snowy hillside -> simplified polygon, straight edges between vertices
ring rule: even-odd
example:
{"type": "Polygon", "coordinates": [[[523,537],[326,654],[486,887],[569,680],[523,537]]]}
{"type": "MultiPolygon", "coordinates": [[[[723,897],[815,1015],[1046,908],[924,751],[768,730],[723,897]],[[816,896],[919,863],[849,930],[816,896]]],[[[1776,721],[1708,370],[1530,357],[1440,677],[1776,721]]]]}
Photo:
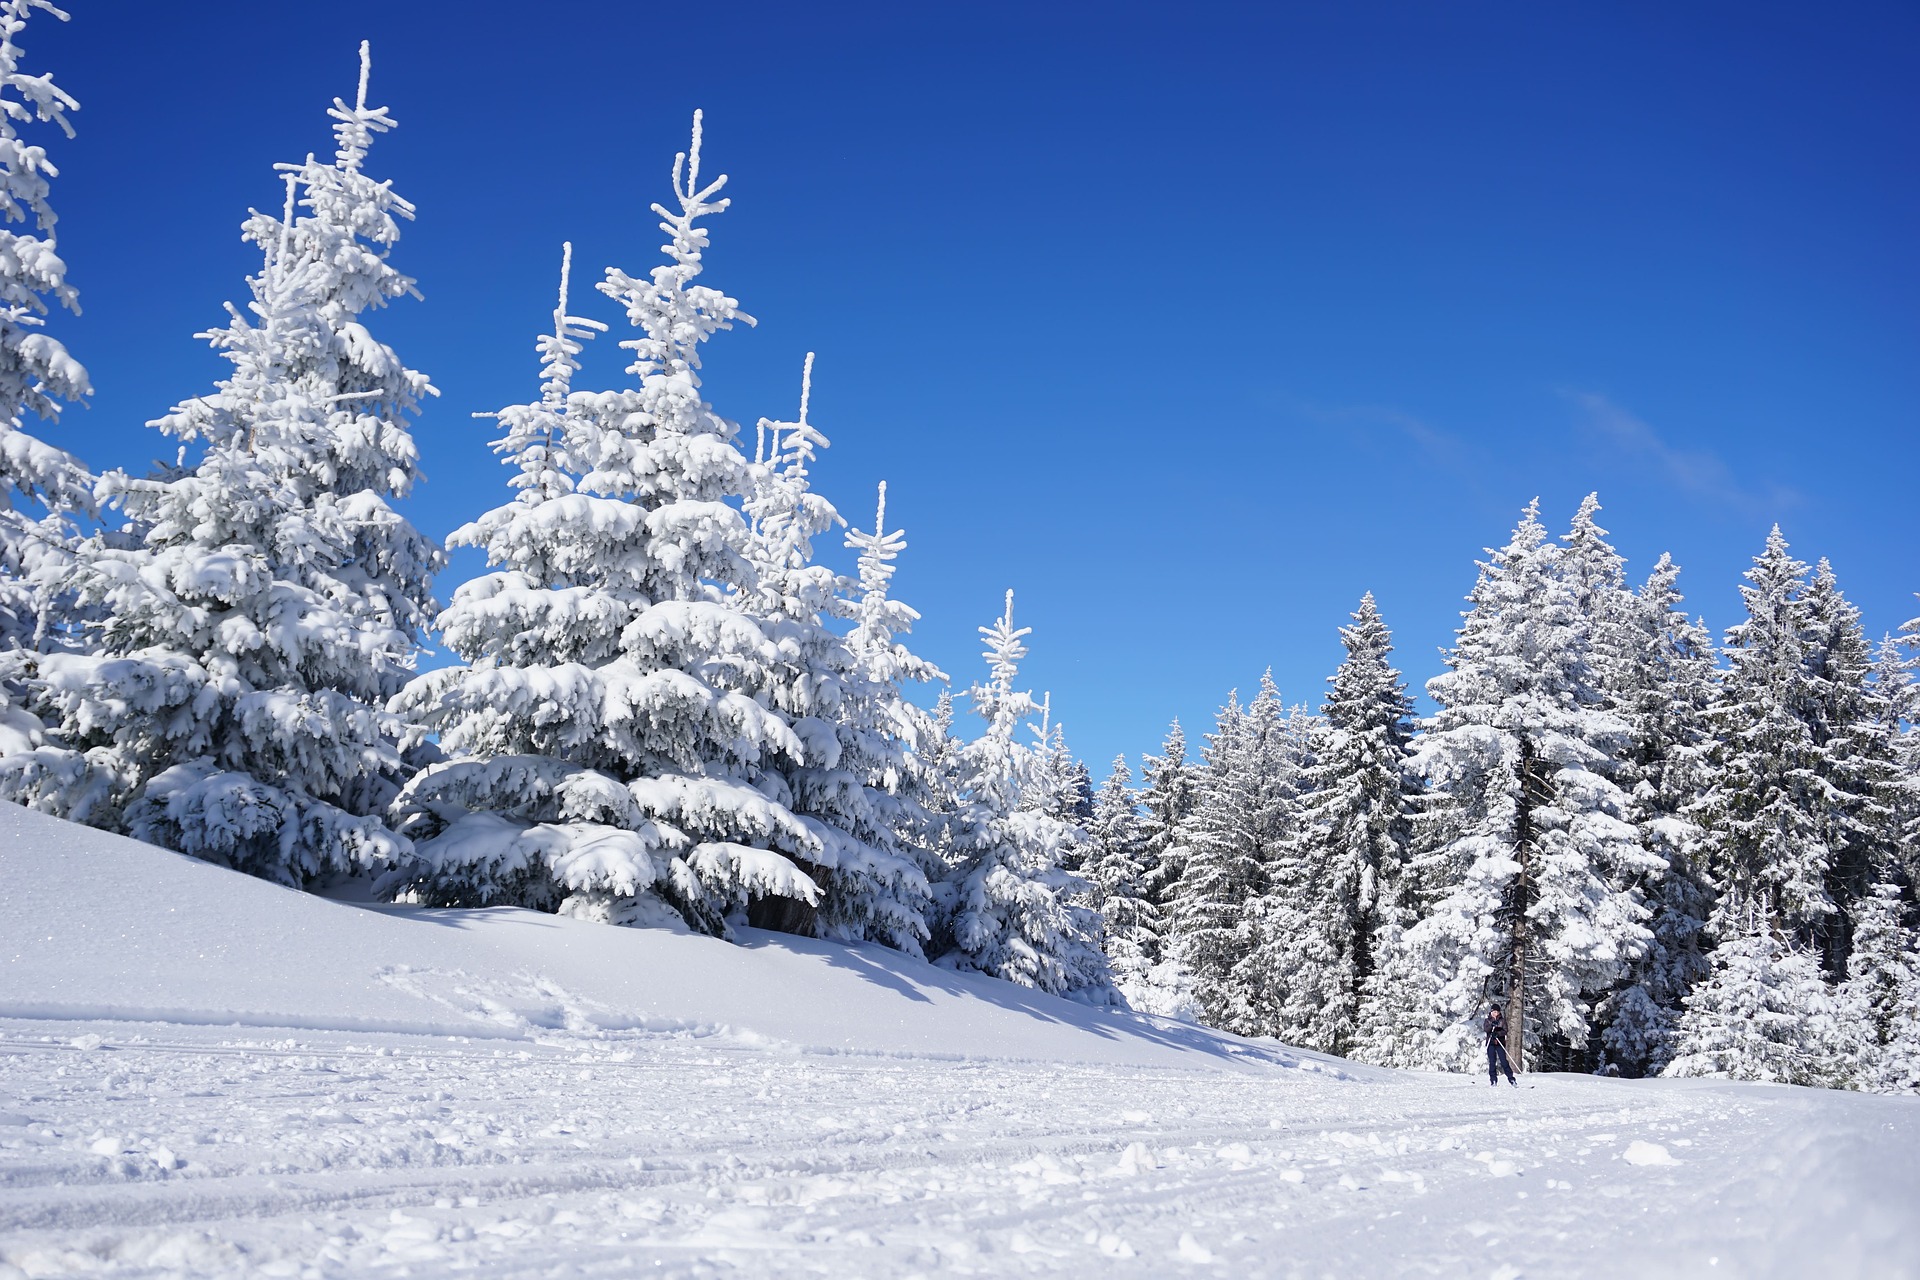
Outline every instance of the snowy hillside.
{"type": "Polygon", "coordinates": [[[1201,1028],[1103,1013],[982,976],[950,973],[876,946],[846,947],[748,930],[744,946],[663,928],[623,929],[516,909],[463,911],[353,905],[300,894],[196,860],[0,804],[0,860],[6,948],[0,1014],[8,1017],[134,1021],[534,1041],[555,1032],[602,1039],[664,1036],[801,1051],[1173,1066],[1197,1052],[1224,1057],[1256,1056],[1351,1075],[1370,1070],[1306,1054],[1266,1050],[1201,1028]]]}
{"type": "Polygon", "coordinates": [[[752,934],[744,947],[668,931],[619,929],[517,911],[444,912],[333,903],[6,806],[0,828],[0,1276],[82,1274],[562,1274],[638,1270],[661,1274],[1753,1275],[1920,1275],[1920,1102],[1764,1086],[1543,1076],[1499,1093],[1468,1077],[1383,1072],[1136,1016],[1103,1014],[984,978],[956,976],[887,951],[752,934]]]}

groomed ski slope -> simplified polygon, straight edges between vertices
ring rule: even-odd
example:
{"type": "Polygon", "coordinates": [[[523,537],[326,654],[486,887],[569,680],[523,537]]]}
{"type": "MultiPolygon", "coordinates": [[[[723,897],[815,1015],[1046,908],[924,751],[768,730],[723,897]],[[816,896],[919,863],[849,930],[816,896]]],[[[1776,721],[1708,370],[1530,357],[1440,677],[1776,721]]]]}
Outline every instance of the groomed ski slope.
{"type": "Polygon", "coordinates": [[[1760,1086],[1536,1076],[1519,1092],[1460,1076],[1393,1073],[1136,1016],[1099,1013],[984,979],[957,976],[888,952],[755,933],[743,947],[661,930],[622,930],[508,910],[450,912],[358,906],[297,894],[155,849],[0,804],[0,1277],[80,1274],[861,1276],[962,1275],[1501,1276],[1920,1276],[1920,1102],[1760,1086]]]}

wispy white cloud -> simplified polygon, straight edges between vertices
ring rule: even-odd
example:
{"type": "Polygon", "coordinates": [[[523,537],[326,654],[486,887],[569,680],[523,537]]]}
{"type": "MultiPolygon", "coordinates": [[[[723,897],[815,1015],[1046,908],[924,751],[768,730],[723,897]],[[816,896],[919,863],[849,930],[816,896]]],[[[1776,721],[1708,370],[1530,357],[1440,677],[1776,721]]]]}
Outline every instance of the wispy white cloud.
{"type": "Polygon", "coordinates": [[[1567,389],[1561,394],[1581,410],[1581,425],[1592,441],[1617,456],[1650,465],[1668,484],[1690,494],[1716,501],[1750,514],[1769,515],[1800,502],[1802,497],[1789,486],[1769,485],[1757,488],[1742,484],[1726,461],[1713,451],[1681,448],[1671,443],[1640,418],[1600,393],[1567,389]]]}
{"type": "Polygon", "coordinates": [[[1286,411],[1320,426],[1374,434],[1383,429],[1395,433],[1433,462],[1451,469],[1466,467],[1471,451],[1466,441],[1434,426],[1411,413],[1386,405],[1323,406],[1290,400],[1285,406],[1286,411]]]}

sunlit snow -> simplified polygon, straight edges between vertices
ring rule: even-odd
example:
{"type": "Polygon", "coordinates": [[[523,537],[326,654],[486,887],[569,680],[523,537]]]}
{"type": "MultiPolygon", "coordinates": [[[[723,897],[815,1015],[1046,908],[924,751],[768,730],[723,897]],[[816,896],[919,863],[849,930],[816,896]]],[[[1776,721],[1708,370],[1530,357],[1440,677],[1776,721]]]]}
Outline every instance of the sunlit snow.
{"type": "Polygon", "coordinates": [[[331,902],[4,805],[0,821],[0,1275],[239,1273],[323,1276],[481,1274],[1346,1276],[1915,1275],[1920,1255],[1920,1101],[1778,1087],[1541,1076],[1495,1091],[1476,1077],[1387,1072],[1170,1022],[1098,1011],[890,952],[749,932],[741,946],[664,929],[619,929],[515,910],[437,911],[331,902]]]}

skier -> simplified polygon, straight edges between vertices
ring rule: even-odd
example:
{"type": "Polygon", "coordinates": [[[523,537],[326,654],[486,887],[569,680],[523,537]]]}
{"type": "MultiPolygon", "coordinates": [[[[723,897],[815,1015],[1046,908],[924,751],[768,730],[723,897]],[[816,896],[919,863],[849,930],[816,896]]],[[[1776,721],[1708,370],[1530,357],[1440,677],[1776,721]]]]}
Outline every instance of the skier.
{"type": "Polygon", "coordinates": [[[1490,1005],[1484,1024],[1490,1086],[1497,1087],[1500,1071],[1504,1070],[1511,1085],[1517,1088],[1517,1080],[1505,1045],[1506,1027],[1502,1013],[1498,1005],[1490,1005]]]}

